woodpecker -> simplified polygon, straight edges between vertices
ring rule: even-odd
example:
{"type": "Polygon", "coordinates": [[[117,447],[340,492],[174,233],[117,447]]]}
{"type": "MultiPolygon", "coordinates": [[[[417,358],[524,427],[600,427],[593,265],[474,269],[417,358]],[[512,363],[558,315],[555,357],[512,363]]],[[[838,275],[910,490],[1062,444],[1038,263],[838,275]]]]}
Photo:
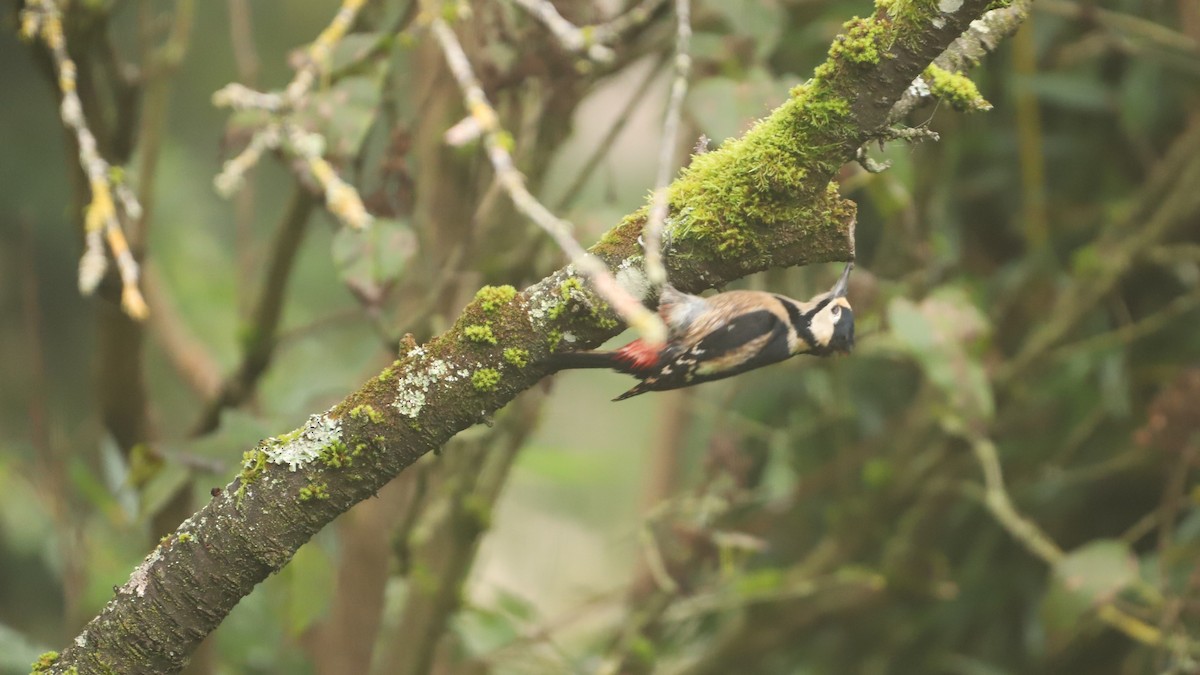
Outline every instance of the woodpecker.
{"type": "Polygon", "coordinates": [[[658,346],[636,340],[614,351],[568,352],[551,355],[550,366],[556,370],[584,368],[608,368],[637,377],[641,382],[615,399],[619,401],[650,391],[670,390],[729,377],[801,354],[824,356],[836,353],[849,353],[854,347],[854,316],[846,295],[853,263],[848,263],[838,281],[831,290],[804,302],[768,292],[735,290],[717,294],[706,298],[681,292],[669,285],[663,286],[657,311],[669,330],[666,344],[658,346]]]}

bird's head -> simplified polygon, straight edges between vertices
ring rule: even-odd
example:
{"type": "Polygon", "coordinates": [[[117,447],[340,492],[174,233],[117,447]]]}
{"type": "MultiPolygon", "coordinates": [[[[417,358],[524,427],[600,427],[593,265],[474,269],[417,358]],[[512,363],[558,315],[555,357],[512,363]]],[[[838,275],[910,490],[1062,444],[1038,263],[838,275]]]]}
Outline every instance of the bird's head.
{"type": "Polygon", "coordinates": [[[831,290],[815,297],[807,303],[805,315],[808,320],[808,329],[811,336],[811,346],[810,353],[821,355],[851,352],[854,346],[854,316],[852,308],[846,297],[849,277],[853,267],[853,262],[847,264],[839,280],[831,290]]]}

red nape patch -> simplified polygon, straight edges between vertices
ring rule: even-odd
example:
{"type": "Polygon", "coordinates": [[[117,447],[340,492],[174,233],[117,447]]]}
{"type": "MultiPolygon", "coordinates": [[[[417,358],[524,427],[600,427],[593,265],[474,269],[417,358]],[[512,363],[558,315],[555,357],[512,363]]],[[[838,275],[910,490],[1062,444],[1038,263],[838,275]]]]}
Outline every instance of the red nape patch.
{"type": "Polygon", "coordinates": [[[650,368],[656,365],[659,359],[659,349],[649,345],[638,339],[619,349],[615,353],[616,358],[636,370],[640,370],[650,368]]]}

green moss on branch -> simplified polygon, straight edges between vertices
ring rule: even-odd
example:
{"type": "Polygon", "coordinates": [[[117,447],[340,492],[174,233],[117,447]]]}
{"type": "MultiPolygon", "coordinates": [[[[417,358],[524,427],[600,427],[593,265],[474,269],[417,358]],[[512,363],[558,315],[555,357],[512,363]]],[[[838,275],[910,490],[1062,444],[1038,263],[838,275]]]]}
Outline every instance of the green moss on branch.
{"type": "Polygon", "coordinates": [[[956,110],[967,112],[991,110],[992,106],[987,100],[983,98],[974,82],[961,72],[952,73],[932,64],[924,70],[923,77],[929,87],[930,93],[949,104],[956,110]]]}
{"type": "Polygon", "coordinates": [[[491,368],[481,368],[473,373],[471,379],[472,384],[477,391],[484,392],[494,391],[501,380],[501,375],[498,370],[491,368]]]}
{"type": "Polygon", "coordinates": [[[503,305],[509,303],[516,297],[517,293],[516,289],[510,285],[502,286],[484,286],[476,293],[475,300],[483,311],[487,313],[493,313],[503,305]]]}

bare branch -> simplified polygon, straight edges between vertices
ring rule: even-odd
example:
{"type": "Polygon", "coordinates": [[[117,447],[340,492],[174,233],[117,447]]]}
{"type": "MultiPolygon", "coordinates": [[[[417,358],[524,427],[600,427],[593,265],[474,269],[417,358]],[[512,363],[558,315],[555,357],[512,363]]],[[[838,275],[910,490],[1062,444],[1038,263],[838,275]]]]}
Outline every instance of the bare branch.
{"type": "Polygon", "coordinates": [[[645,24],[667,0],[642,0],[639,4],[608,22],[588,27],[587,30],[593,34],[596,41],[605,44],[612,44],[618,41],[626,34],[645,24]]]}
{"type": "Polygon", "coordinates": [[[254,393],[259,379],[269,364],[276,345],[278,330],[285,304],[284,299],[294,263],[307,229],[308,220],[314,206],[314,200],[304,188],[297,186],[281,217],[271,249],[271,256],[264,268],[263,281],[250,322],[240,364],[235,371],[222,382],[217,394],[207,400],[204,410],[192,433],[197,436],[217,428],[223,408],[240,405],[254,393]]]}
{"type": "MultiPolygon", "coordinates": [[[[516,208],[549,234],[571,260],[574,266],[591,280],[597,292],[629,326],[650,343],[662,343],[667,337],[666,328],[657,314],[646,309],[638,298],[622,287],[599,259],[587,253],[574,238],[572,224],[556,216],[529,192],[507,146],[512,142],[511,137],[500,125],[498,115],[487,99],[454,32],[442,18],[432,18],[430,29],[444,52],[449,66],[463,93],[471,121],[464,133],[469,134],[471,125],[483,134],[488,156],[496,173],[496,179],[505,190],[516,208]]],[[[455,129],[464,129],[464,123],[460,123],[455,129]]]]}
{"type": "Polygon", "coordinates": [[[612,46],[621,40],[624,35],[648,21],[665,0],[644,0],[633,8],[609,22],[583,27],[576,26],[562,16],[549,0],[512,0],[547,27],[564,49],[573,53],[584,54],[593,61],[603,64],[611,64],[615,57],[612,46]]]}
{"type": "Polygon", "coordinates": [[[582,164],[579,170],[555,205],[555,210],[564,211],[575,202],[602,159],[612,151],[614,142],[627,125],[633,111],[642,101],[657,77],[659,70],[666,60],[665,55],[650,67],[643,78],[633,90],[615,118],[595,145],[593,150],[582,164]]]}
{"type": "Polygon", "coordinates": [[[1089,283],[1074,285],[1056,300],[1046,322],[1042,323],[1023,344],[1020,352],[995,374],[995,380],[1000,383],[1012,382],[1047,356],[1112,289],[1141,256],[1163,243],[1178,228],[1191,222],[1200,211],[1200,193],[1191,188],[1200,177],[1200,123],[1194,122],[1172,144],[1166,156],[1155,169],[1135,204],[1126,217],[1111,222],[1094,247],[1096,260],[1090,271],[1089,283]]]}
{"type": "MultiPolygon", "coordinates": [[[[1051,567],[1055,567],[1065,560],[1065,553],[1035,522],[1021,514],[1015,507],[1005,486],[997,450],[991,439],[961,427],[955,421],[946,421],[946,431],[965,440],[969,443],[984,476],[983,502],[999,524],[1030,553],[1051,567]]],[[[1200,654],[1200,645],[1194,644],[1184,636],[1168,636],[1160,629],[1121,609],[1114,599],[1101,601],[1096,610],[1097,616],[1106,624],[1136,641],[1152,647],[1163,647],[1179,655],[1200,654]]]]}
{"type": "Polygon", "coordinates": [[[327,209],[344,224],[354,229],[363,229],[373,222],[356,190],[338,176],[337,172],[323,156],[325,142],[318,134],[307,133],[287,118],[288,113],[302,105],[320,73],[328,70],[328,62],[333,50],[346,33],[366,0],[345,0],[331,22],[308,47],[305,61],[283,92],[260,92],[237,83],[231,83],[213,94],[213,105],[239,110],[254,109],[269,113],[273,119],[256,132],[247,147],[239,154],[227,162],[214,180],[215,187],[222,196],[230,196],[243,185],[246,172],[255,166],[266,149],[283,148],[302,159],[310,175],[322,188],[327,209]]]}
{"type": "Polygon", "coordinates": [[[79,265],[79,289],[85,295],[90,295],[97,287],[108,266],[102,243],[106,240],[117,264],[122,283],[122,309],[131,317],[138,320],[144,319],[149,311],[139,287],[139,268],[130,250],[120,222],[116,204],[120,204],[126,220],[135,221],[141,217],[141,207],[132,191],[113,183],[111,176],[112,167],[99,154],[95,137],[88,127],[76,89],[77,66],[67,53],[61,14],[53,0],[32,0],[22,14],[22,35],[28,39],[40,37],[49,50],[57,72],[62,101],[60,112],[64,125],[75,134],[81,165],[87,177],[92,196],[85,215],[85,250],[79,265]]]}
{"type": "Polygon", "coordinates": [[[1200,40],[1186,33],[1175,30],[1165,25],[1129,14],[1066,0],[1044,0],[1037,3],[1038,12],[1066,18],[1093,21],[1110,30],[1155,46],[1180,52],[1195,57],[1200,56],[1200,40]]]}
{"type": "Polygon", "coordinates": [[[520,6],[545,25],[566,50],[575,53],[584,53],[589,58],[600,63],[610,63],[614,57],[613,49],[596,41],[586,33],[563,17],[549,0],[513,0],[514,3],[520,6]]]}
{"type": "Polygon", "coordinates": [[[650,283],[657,287],[667,282],[667,273],[662,261],[662,238],[663,228],[668,212],[666,188],[675,172],[674,168],[683,103],[686,95],[691,67],[689,48],[691,35],[690,12],[690,0],[675,0],[677,31],[675,53],[675,73],[664,121],[655,189],[644,236],[646,273],[650,283]]]}

